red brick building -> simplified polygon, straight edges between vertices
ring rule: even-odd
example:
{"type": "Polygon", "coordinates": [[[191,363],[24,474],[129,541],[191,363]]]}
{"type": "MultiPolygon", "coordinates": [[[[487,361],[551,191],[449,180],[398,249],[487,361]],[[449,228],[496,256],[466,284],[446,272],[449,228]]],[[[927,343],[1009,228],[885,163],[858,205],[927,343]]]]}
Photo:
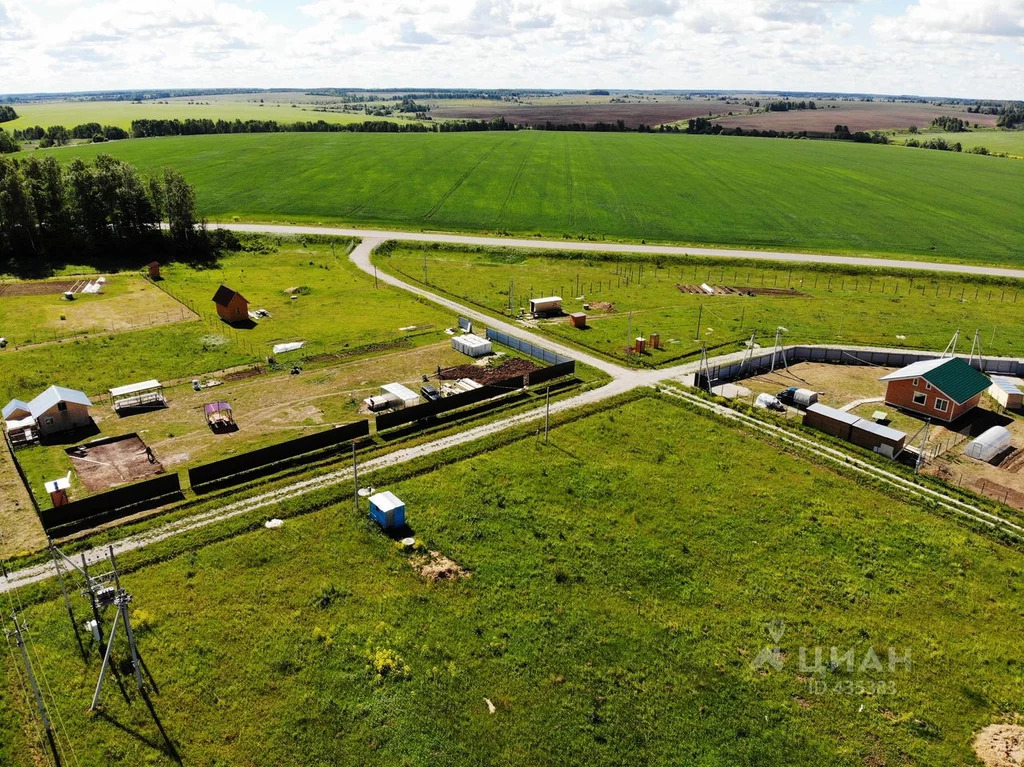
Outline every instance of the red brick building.
{"type": "Polygon", "coordinates": [[[957,356],[916,362],[881,378],[886,384],[885,404],[937,420],[948,422],[955,420],[979,404],[982,394],[991,384],[990,379],[957,356]]]}
{"type": "Polygon", "coordinates": [[[248,312],[248,301],[239,293],[221,284],[213,299],[218,314],[221,318],[229,323],[243,322],[249,319],[248,312]]]}

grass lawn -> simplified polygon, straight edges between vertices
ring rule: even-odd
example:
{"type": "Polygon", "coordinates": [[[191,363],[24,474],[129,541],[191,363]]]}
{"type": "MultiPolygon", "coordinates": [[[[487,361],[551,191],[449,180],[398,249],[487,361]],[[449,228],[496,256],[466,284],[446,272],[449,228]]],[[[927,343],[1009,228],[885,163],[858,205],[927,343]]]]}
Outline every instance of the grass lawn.
{"type": "MultiPolygon", "coordinates": [[[[104,333],[51,345],[0,351],[0,398],[5,404],[11,397],[30,398],[54,382],[95,395],[117,385],[153,378],[163,381],[182,380],[265,358],[277,342],[307,341],[301,357],[391,342],[414,335],[418,344],[439,339],[455,318],[450,314],[382,285],[374,289],[373,279],[359,271],[347,258],[347,243],[301,245],[297,240],[283,239],[266,253],[242,252],[226,254],[215,268],[197,269],[181,264],[164,265],[161,287],[195,306],[203,321],[183,322],[130,332],[104,333]],[[248,329],[234,329],[217,319],[212,298],[222,281],[249,298],[251,309],[266,308],[273,316],[248,329]],[[283,291],[291,287],[309,288],[294,302],[283,291]],[[433,326],[434,333],[420,332],[433,326]]],[[[147,294],[180,310],[182,306],[147,283],[147,294]]],[[[45,331],[45,322],[39,329],[26,321],[22,333],[32,336],[45,331]]],[[[106,297],[84,297],[83,307],[87,300],[113,301],[106,297]]],[[[125,278],[118,275],[110,279],[115,287],[125,278]]],[[[0,311],[8,299],[0,296],[0,311]]]]}
{"type": "MultiPolygon", "coordinates": [[[[61,340],[84,334],[110,332],[194,319],[194,315],[168,295],[140,276],[129,272],[107,276],[101,294],[76,293],[74,300],[67,301],[60,291],[35,295],[5,295],[3,290],[16,291],[23,286],[42,291],[47,284],[62,285],[78,278],[67,276],[52,280],[0,281],[0,331],[12,346],[61,340]]],[[[88,272],[80,281],[95,279],[97,275],[88,272]]]]}
{"type": "MultiPolygon", "coordinates": [[[[353,511],[343,487],[337,505],[286,521],[280,530],[254,530],[127,574],[141,651],[160,688],[153,706],[176,752],[187,764],[642,764],[761,765],[968,764],[971,733],[1019,707],[1024,684],[1017,669],[1021,554],[674,404],[647,398],[556,428],[547,447],[530,438],[387,485],[407,502],[415,537],[473,572],[468,580],[434,583],[421,580],[402,551],[353,511]],[[872,650],[883,659],[882,670],[800,670],[800,647],[812,665],[815,647],[853,653],[857,664],[872,650]],[[751,665],[763,648],[774,646],[765,625],[774,625],[783,668],[751,665]],[[889,671],[888,647],[912,661],[889,671]]],[[[35,650],[83,764],[168,764],[167,746],[141,700],[128,706],[113,683],[104,691],[104,715],[85,715],[99,660],[82,666],[59,598],[26,609],[35,650]]],[[[0,697],[0,762],[31,765],[24,708],[14,708],[14,663],[5,655],[6,683],[0,697]]]]}
{"type": "Polygon", "coordinates": [[[211,220],[241,219],[286,222],[340,222],[431,230],[445,229],[656,241],[690,242],[861,253],[895,253],[924,258],[1015,265],[1024,254],[1024,224],[1014,190],[1024,188],[1024,165],[976,156],[847,143],[728,137],[523,131],[514,133],[225,135],[135,140],[53,150],[63,160],[109,152],[150,172],[168,165],[179,169],[196,188],[199,211],[211,220]]]}
{"type": "Polygon", "coordinates": [[[612,302],[616,311],[590,310],[587,330],[572,328],[565,317],[539,321],[538,330],[623,361],[630,327],[634,336],[660,333],[663,349],[641,357],[642,365],[663,365],[700,351],[697,335],[710,346],[724,352],[756,333],[759,344],[771,345],[778,325],[786,327],[785,342],[866,344],[942,350],[960,327],[962,351],[968,350],[975,329],[980,329],[985,354],[1012,356],[1024,354],[1024,342],[1015,330],[1024,320],[1024,292],[1016,282],[999,283],[924,275],[886,274],[854,268],[832,271],[814,271],[780,265],[715,261],[713,265],[682,259],[600,260],[523,250],[419,246],[401,243],[389,255],[374,256],[381,268],[422,284],[424,252],[427,256],[429,286],[495,313],[507,313],[511,285],[515,308],[527,307],[530,296],[562,295],[565,312],[581,311],[583,302],[612,302]],[[702,285],[795,289],[805,296],[708,296],[681,292],[676,285],[702,285]]]}

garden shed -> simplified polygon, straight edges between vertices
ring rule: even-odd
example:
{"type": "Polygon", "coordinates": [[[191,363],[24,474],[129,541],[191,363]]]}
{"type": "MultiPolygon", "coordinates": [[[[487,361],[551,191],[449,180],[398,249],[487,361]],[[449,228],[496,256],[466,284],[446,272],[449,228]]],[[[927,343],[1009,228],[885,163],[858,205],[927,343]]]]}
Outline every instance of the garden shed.
{"type": "Polygon", "coordinates": [[[223,285],[220,285],[213,298],[218,315],[224,320],[229,323],[243,322],[249,319],[248,302],[241,294],[223,285]]]}
{"type": "Polygon", "coordinates": [[[887,456],[892,457],[904,447],[907,435],[903,432],[874,422],[866,419],[859,419],[851,426],[850,441],[855,444],[867,448],[887,456]]]}
{"type": "Polygon", "coordinates": [[[1024,405],[1024,381],[1018,378],[995,375],[991,376],[992,384],[987,391],[1003,408],[1018,410],[1024,405]]]}

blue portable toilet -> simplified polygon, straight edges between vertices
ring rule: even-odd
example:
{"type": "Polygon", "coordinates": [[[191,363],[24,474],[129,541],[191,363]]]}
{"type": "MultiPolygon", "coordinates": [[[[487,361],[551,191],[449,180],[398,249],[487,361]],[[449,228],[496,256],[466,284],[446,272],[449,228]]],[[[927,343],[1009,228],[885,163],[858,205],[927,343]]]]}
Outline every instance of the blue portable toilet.
{"type": "Polygon", "coordinates": [[[369,498],[370,509],[369,513],[371,518],[385,530],[399,529],[405,525],[405,503],[388,490],[374,495],[369,498]]]}

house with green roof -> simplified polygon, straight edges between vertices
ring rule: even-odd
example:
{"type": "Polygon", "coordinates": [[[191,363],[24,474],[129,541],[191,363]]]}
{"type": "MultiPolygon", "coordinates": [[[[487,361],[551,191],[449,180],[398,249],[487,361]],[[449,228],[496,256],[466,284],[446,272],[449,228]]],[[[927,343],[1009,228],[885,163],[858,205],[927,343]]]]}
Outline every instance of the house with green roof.
{"type": "Polygon", "coordinates": [[[881,378],[887,385],[885,399],[886,404],[910,412],[948,423],[957,419],[978,405],[982,395],[992,383],[988,377],[958,357],[944,357],[915,362],[881,378]]]}

